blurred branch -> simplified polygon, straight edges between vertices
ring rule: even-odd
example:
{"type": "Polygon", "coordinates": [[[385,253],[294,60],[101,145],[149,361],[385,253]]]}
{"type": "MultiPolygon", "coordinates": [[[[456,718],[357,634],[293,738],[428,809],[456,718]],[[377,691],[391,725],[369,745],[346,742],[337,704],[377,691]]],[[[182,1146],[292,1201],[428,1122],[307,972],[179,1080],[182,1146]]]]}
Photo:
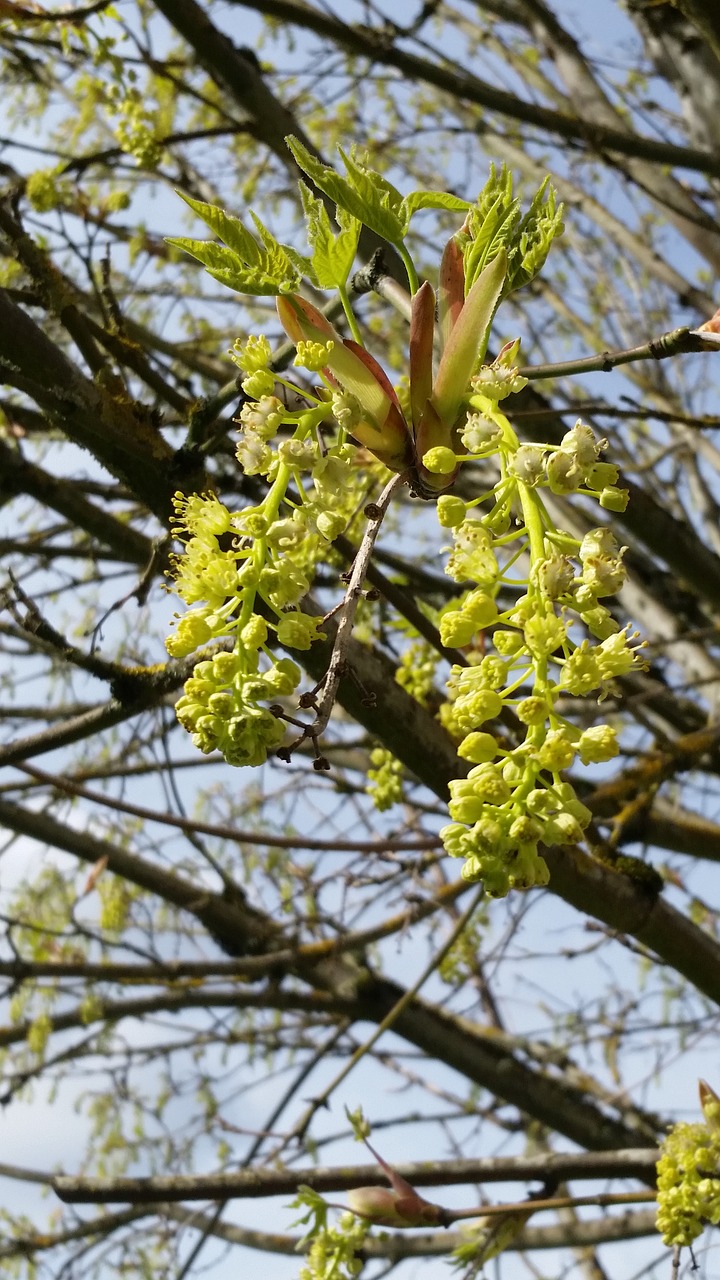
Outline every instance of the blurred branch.
{"type": "MultiPolygon", "coordinates": [[[[360,1185],[385,1185],[386,1177],[377,1164],[333,1168],[311,1167],[298,1170],[257,1168],[212,1175],[184,1175],[144,1178],[75,1178],[64,1175],[50,1177],[50,1184],[60,1199],[68,1203],[108,1203],[126,1200],[138,1203],[150,1203],[155,1200],[257,1198],[273,1195],[294,1194],[302,1183],[320,1193],[349,1190],[360,1185]]],[[[394,1165],[395,1171],[413,1185],[425,1187],[487,1182],[582,1178],[632,1177],[652,1180],[659,1153],[655,1148],[593,1153],[484,1158],[473,1160],[426,1161],[394,1165]]],[[[486,1211],[485,1206],[479,1205],[478,1216],[486,1211]]]]}

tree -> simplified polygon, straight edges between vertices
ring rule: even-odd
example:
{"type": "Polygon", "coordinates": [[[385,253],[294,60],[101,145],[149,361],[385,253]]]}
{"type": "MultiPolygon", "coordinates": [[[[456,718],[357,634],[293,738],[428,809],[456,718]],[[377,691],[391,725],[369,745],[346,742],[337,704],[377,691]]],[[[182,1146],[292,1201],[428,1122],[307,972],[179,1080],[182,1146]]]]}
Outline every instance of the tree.
{"type": "MultiPolygon", "coordinates": [[[[3,946],[2,1104],[11,1132],[28,1134],[5,1155],[2,1259],[9,1273],[194,1275],[212,1261],[219,1276],[270,1252],[275,1275],[297,1275],[295,1215],[306,1219],[310,1275],[375,1274],[453,1250],[468,1277],[498,1248],[536,1270],[549,1247],[562,1268],[652,1270],[661,1254],[653,1203],[657,1146],[676,1119],[701,1126],[675,1133],[698,1231],[714,1217],[715,1095],[697,1077],[713,1082],[720,966],[713,864],[717,859],[719,533],[714,404],[720,37],[712,0],[579,6],[574,18],[545,0],[480,0],[411,6],[139,0],[60,7],[26,2],[0,4],[7,123],[2,166],[0,314],[2,549],[8,572],[3,619],[3,946]],[[431,373],[433,303],[427,285],[414,291],[414,386],[415,453],[377,367],[344,343],[348,326],[317,274],[297,302],[309,216],[317,245],[334,236],[340,177],[372,201],[365,163],[402,193],[445,191],[449,198],[420,200],[406,240],[341,211],[340,232],[360,240],[347,292],[360,340],[395,381],[407,372],[408,255],[427,280],[462,278],[458,232],[495,163],[487,193],[507,215],[509,263],[525,267],[496,315],[480,398],[502,381],[514,490],[541,494],[560,537],[553,574],[580,545],[589,645],[624,655],[601,671],[603,701],[580,669],[553,692],[554,755],[542,776],[563,772],[560,808],[528,810],[516,842],[532,869],[509,877],[508,867],[468,853],[467,771],[511,759],[536,721],[529,667],[507,704],[462,712],[465,672],[492,671],[497,702],[515,651],[517,588],[445,571],[448,544],[476,498],[496,490],[498,426],[490,407],[463,444],[453,433],[463,387],[436,371],[434,419],[423,417],[431,373]],[[198,657],[228,666],[237,573],[266,533],[270,436],[252,415],[268,366],[298,387],[277,410],[285,437],[295,421],[314,468],[312,555],[297,569],[290,514],[273,565],[298,588],[264,619],[259,604],[243,644],[279,674],[259,739],[221,742],[234,765],[193,745],[175,712],[207,750],[192,702],[198,657]],[[167,591],[214,512],[213,543],[231,577],[225,634],[203,604],[197,626],[167,591]],[[325,398],[306,398],[329,367],[356,446],[338,453],[325,398]],[[520,1203],[463,1237],[450,1207],[520,1203]],[[521,240],[503,162],[525,209],[542,187],[521,240]],[[62,1153],[36,1119],[69,1115],[62,1153]],[[565,203],[565,232],[542,263],[560,222],[544,179],[565,203]],[[360,1214],[350,1224],[326,1206],[346,1193],[360,1214]],[[318,345],[305,372],[289,366],[301,342],[318,345]],[[348,645],[332,648],[353,604],[359,609],[348,645]],[[371,558],[345,590],[360,543],[371,558]],[[373,1163],[346,1139],[369,1135],[373,1163]],[[351,389],[378,413],[361,422],[351,389]],[[26,1197],[30,1183],[52,1190],[49,1202],[26,1197]]],[[[497,241],[472,306],[475,360],[508,277],[497,241]]],[[[562,617],[570,582],[540,589],[537,545],[530,597],[562,617]]],[[[516,539],[518,506],[487,499],[475,513],[496,513],[493,535],[516,539]]],[[[515,563],[519,584],[529,572],[525,542],[515,563]]],[[[463,303],[449,287],[440,319],[463,303]]]]}

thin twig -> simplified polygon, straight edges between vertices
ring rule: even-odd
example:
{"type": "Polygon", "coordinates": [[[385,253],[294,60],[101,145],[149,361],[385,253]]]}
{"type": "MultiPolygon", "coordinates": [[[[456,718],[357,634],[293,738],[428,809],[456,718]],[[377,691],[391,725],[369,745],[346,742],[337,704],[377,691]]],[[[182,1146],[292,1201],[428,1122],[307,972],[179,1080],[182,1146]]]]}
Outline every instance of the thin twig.
{"type": "MultiPolygon", "coordinates": [[[[384,488],[377,502],[369,503],[364,510],[368,524],[350,572],[347,588],[339,610],[339,619],[327,672],[313,691],[303,696],[303,703],[313,707],[316,714],[312,725],[304,726],[299,737],[288,747],[276,753],[283,759],[289,759],[292,753],[308,738],[312,739],[317,752],[317,745],[328,724],[335,702],[339,685],[346,665],[346,657],[362,587],[378,534],[384,517],[395,492],[408,481],[407,472],[394,475],[384,488]]],[[[328,767],[322,761],[318,751],[318,767],[328,767]]]]}
{"type": "Polygon", "coordinates": [[[304,1135],[318,1109],[327,1105],[332,1094],[387,1030],[391,1028],[403,1011],[415,998],[432,973],[440,966],[452,947],[463,933],[484,895],[484,887],[480,886],[443,945],[432,957],[412,987],[408,988],[380,1022],[368,1038],[358,1047],[320,1095],[313,1098],[305,1113],[293,1128],[299,1139],[304,1135]]]}
{"type": "Polygon", "coordinates": [[[592,356],[564,362],[534,366],[524,366],[519,371],[520,375],[531,380],[554,378],[591,372],[608,372],[623,364],[645,360],[659,360],[674,357],[680,354],[696,353],[709,350],[707,340],[701,333],[684,328],[678,328],[636,347],[615,351],[605,351],[592,356]]]}

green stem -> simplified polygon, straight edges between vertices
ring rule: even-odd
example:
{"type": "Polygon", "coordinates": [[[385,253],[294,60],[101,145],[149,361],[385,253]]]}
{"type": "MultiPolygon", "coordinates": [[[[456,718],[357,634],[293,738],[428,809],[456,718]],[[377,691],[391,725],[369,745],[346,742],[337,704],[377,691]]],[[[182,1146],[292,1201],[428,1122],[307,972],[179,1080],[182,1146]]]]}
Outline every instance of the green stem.
{"type": "Polygon", "coordinates": [[[349,296],[345,284],[338,286],[338,292],[349,327],[353,338],[359,345],[363,345],[362,338],[357,320],[352,309],[349,296]]]}
{"type": "Polygon", "coordinates": [[[419,287],[419,279],[413,261],[404,244],[402,243],[396,246],[407,271],[410,292],[413,296],[417,291],[419,287]]]}
{"type": "MultiPolygon", "coordinates": [[[[524,521],[528,534],[532,575],[532,566],[542,560],[545,556],[544,529],[542,506],[534,489],[518,478],[517,488],[522,506],[524,521]]],[[[533,656],[532,660],[535,668],[535,692],[542,695],[546,693],[548,678],[548,670],[547,657],[537,658],[533,656]]],[[[531,584],[529,592],[538,591],[531,584]]]]}

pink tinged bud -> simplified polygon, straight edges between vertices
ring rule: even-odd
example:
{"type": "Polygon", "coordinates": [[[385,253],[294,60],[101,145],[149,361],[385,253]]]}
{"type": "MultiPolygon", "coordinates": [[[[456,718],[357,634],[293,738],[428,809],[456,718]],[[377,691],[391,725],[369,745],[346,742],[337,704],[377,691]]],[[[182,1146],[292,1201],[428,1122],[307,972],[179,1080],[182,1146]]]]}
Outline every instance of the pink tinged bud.
{"type": "Polygon", "coordinates": [[[440,1225],[444,1213],[441,1207],[425,1200],[410,1188],[410,1194],[404,1196],[396,1195],[393,1191],[377,1187],[362,1187],[350,1190],[347,1194],[348,1205],[351,1211],[365,1218],[376,1225],[406,1228],[429,1225],[440,1225]]]}
{"type": "Polygon", "coordinates": [[[410,393],[412,422],[414,426],[419,423],[432,392],[432,367],[434,328],[435,300],[434,290],[426,280],[412,299],[412,304],[409,345],[410,393]]]}
{"type": "Polygon", "coordinates": [[[704,1116],[709,1129],[715,1133],[720,1132],[720,1099],[713,1089],[703,1080],[699,1080],[698,1085],[700,1100],[704,1116]]]}
{"type": "Polygon", "coordinates": [[[277,296],[276,305],[279,317],[285,331],[294,343],[301,339],[325,342],[330,338],[340,341],[339,337],[334,328],[322,313],[310,303],[299,295],[277,296]]]}
{"type": "Polygon", "coordinates": [[[392,398],[377,376],[378,366],[373,362],[374,368],[370,367],[368,362],[358,356],[357,351],[344,342],[322,314],[311,303],[297,295],[279,297],[276,304],[280,320],[288,336],[296,343],[300,340],[326,343],[328,339],[334,339],[335,346],[328,359],[327,367],[341,385],[357,397],[377,427],[381,428],[387,416],[392,398]]]}
{"type": "Polygon", "coordinates": [[[450,427],[454,425],[463,401],[468,392],[469,382],[476,368],[480,354],[484,352],[489,328],[507,273],[507,256],[503,250],[483,271],[470,290],[444,349],[433,388],[433,401],[441,420],[450,427]]]}
{"type": "Polygon", "coordinates": [[[456,239],[452,237],[446,244],[441,262],[439,274],[438,303],[439,321],[442,349],[446,346],[450,335],[458,319],[464,303],[464,268],[462,251],[456,239]]]}
{"type": "Polygon", "coordinates": [[[336,342],[324,370],[329,379],[353,394],[360,402],[366,415],[364,421],[353,425],[352,436],[376,455],[386,466],[397,471],[403,471],[411,464],[413,453],[411,435],[401,410],[397,396],[383,369],[365,349],[351,340],[343,340],[325,318],[311,303],[297,295],[277,298],[277,308],[280,320],[288,336],[295,342],[301,340],[326,342],[330,337],[336,342]]]}
{"type": "Polygon", "coordinates": [[[362,1187],[349,1190],[347,1194],[347,1202],[351,1211],[379,1225],[397,1225],[397,1219],[394,1194],[388,1189],[377,1187],[362,1187]]]}

